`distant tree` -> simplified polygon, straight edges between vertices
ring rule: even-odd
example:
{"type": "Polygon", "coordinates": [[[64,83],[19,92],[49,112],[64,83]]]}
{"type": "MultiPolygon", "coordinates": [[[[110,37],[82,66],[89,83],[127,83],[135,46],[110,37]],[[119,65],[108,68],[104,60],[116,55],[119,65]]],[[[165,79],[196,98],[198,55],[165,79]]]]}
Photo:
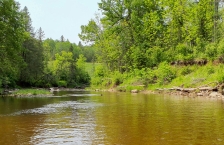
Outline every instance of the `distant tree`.
{"type": "Polygon", "coordinates": [[[43,42],[43,40],[45,36],[44,32],[41,27],[37,30],[36,35],[37,39],[41,42],[43,42]]]}
{"type": "Polygon", "coordinates": [[[68,52],[62,51],[61,54],[55,54],[55,61],[53,63],[53,73],[55,76],[57,80],[58,81],[62,81],[62,80],[67,82],[69,78],[70,68],[72,62],[74,61],[72,57],[72,53],[70,52],[68,52]]]}
{"type": "Polygon", "coordinates": [[[30,14],[27,7],[25,6],[23,10],[22,9],[23,18],[25,26],[25,31],[28,32],[29,32],[29,34],[33,37],[35,37],[34,28],[32,26],[32,21],[30,17],[30,14]]]}
{"type": "Polygon", "coordinates": [[[63,39],[65,39],[63,35],[60,37],[60,41],[62,42],[66,41],[63,39]]]}
{"type": "Polygon", "coordinates": [[[81,50],[83,47],[83,45],[81,41],[79,41],[78,46],[81,50]]]}

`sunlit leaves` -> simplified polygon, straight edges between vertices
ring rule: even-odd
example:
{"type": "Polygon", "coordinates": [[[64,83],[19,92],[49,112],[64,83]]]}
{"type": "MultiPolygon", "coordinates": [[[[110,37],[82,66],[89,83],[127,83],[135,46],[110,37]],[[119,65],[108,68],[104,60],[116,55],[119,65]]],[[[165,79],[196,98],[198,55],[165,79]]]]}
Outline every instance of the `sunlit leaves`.
{"type": "Polygon", "coordinates": [[[70,66],[73,61],[73,56],[71,52],[68,52],[62,51],[61,54],[55,54],[55,61],[53,63],[53,72],[56,77],[60,80],[62,79],[63,81],[64,77],[65,77],[69,75],[69,70],[70,66]]]}
{"type": "Polygon", "coordinates": [[[99,28],[94,20],[90,20],[88,24],[89,25],[84,26],[83,24],[81,27],[81,34],[79,34],[80,39],[82,39],[84,41],[89,42],[93,42],[98,41],[96,40],[100,38],[100,28],[99,28]]]}

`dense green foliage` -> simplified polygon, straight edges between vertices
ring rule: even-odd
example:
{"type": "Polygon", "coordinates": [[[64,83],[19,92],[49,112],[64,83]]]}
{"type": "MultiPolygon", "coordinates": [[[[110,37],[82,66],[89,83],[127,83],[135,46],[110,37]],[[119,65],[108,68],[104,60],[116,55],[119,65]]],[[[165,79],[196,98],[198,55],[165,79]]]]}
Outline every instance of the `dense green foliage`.
{"type": "Polygon", "coordinates": [[[132,70],[131,72],[127,72],[121,73],[117,71],[113,72],[109,72],[107,68],[102,65],[99,65],[96,67],[94,76],[91,80],[92,88],[102,89],[115,88],[119,91],[130,91],[135,89],[140,90],[146,90],[144,89],[154,90],[160,88],[164,88],[183,87],[187,88],[196,87],[209,86],[214,87],[220,84],[224,83],[224,65],[222,64],[215,65],[211,63],[203,66],[194,65],[188,66],[172,66],[165,62],[162,62],[159,66],[152,69],[148,68],[144,68],[140,70],[138,69],[132,70]]]}
{"type": "Polygon", "coordinates": [[[23,63],[21,56],[22,45],[21,45],[24,40],[25,32],[24,27],[24,23],[22,17],[22,13],[19,12],[19,8],[18,4],[13,1],[15,0],[1,0],[0,3],[0,81],[0,85],[6,86],[7,85],[14,85],[16,80],[18,79],[18,75],[20,71],[19,67],[22,67],[23,63]]]}
{"type": "Polygon", "coordinates": [[[86,61],[91,62],[95,59],[94,48],[90,46],[83,46],[81,42],[77,45],[69,42],[69,40],[65,40],[64,35],[61,36],[60,40],[56,40],[48,39],[44,40],[44,32],[41,27],[35,31],[32,25],[32,21],[27,7],[24,7],[21,11],[19,3],[12,0],[0,0],[0,88],[11,88],[19,86],[22,87],[48,87],[52,86],[69,87],[77,87],[90,84],[90,78],[85,69],[84,65],[86,61]]]}
{"type": "MultiPolygon", "coordinates": [[[[172,82],[177,76],[169,64],[186,65],[197,65],[201,63],[205,64],[210,61],[222,63],[224,50],[223,43],[223,14],[222,1],[214,0],[128,0],[101,0],[99,7],[102,13],[102,17],[97,16],[95,19],[90,20],[88,24],[81,26],[82,31],[79,35],[82,40],[91,43],[96,48],[97,61],[103,63],[104,67],[96,69],[95,77],[91,80],[94,86],[111,84],[115,85],[122,84],[123,80],[134,77],[133,80],[139,78],[143,79],[141,84],[152,84],[157,83],[161,85],[165,85],[172,82]],[[141,74],[136,75],[137,71],[141,74]],[[102,73],[106,71],[107,73],[102,73]]],[[[186,68],[182,73],[183,76],[192,72],[193,70],[186,68]]]]}
{"type": "MultiPolygon", "coordinates": [[[[214,81],[223,82],[222,69],[222,64],[224,61],[224,40],[223,36],[224,22],[223,24],[224,9],[222,8],[223,2],[218,0],[101,0],[99,7],[103,15],[96,15],[95,19],[91,19],[88,24],[81,27],[80,39],[89,45],[85,46],[80,42],[78,44],[72,43],[62,35],[57,41],[49,38],[44,39],[44,31],[40,28],[36,30],[32,27],[32,22],[27,6],[21,10],[19,4],[13,0],[0,0],[0,88],[22,86],[51,87],[49,86],[72,87],[79,87],[89,85],[105,87],[117,87],[128,90],[132,89],[132,87],[126,88],[131,85],[141,89],[156,86],[167,86],[171,84],[182,85],[176,82],[183,81],[185,77],[194,74],[195,76],[197,71],[196,66],[203,65],[208,62],[218,65],[213,67],[211,64],[206,65],[206,74],[215,76],[209,81],[214,81]],[[94,65],[86,68],[86,62],[87,62],[94,65]]],[[[205,77],[201,77],[194,76],[199,80],[205,77]]],[[[193,83],[185,83],[189,85],[193,83]]]]}
{"type": "Polygon", "coordinates": [[[79,35],[82,40],[89,42],[93,42],[98,49],[98,59],[107,65],[110,70],[117,70],[121,72],[129,71],[134,69],[151,68],[164,61],[170,62],[180,60],[211,59],[215,59],[221,55],[222,55],[222,49],[218,52],[214,51],[222,38],[222,31],[223,26],[222,17],[223,8],[220,8],[219,1],[203,0],[198,1],[186,0],[134,0],[130,1],[126,0],[102,0],[99,4],[99,9],[103,12],[103,17],[99,20],[98,16],[95,20],[89,20],[88,25],[81,27],[82,31],[80,35],[79,35]]]}

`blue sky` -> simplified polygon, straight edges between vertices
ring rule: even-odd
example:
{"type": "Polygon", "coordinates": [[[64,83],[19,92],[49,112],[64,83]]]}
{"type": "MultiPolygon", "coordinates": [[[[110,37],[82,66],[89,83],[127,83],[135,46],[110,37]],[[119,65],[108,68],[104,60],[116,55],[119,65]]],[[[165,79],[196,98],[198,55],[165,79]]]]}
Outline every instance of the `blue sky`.
{"type": "Polygon", "coordinates": [[[96,4],[102,0],[15,0],[17,1],[21,4],[21,8],[22,8],[27,5],[32,21],[32,25],[35,29],[36,30],[41,27],[42,29],[45,33],[45,38],[60,39],[61,35],[63,35],[65,39],[69,39],[70,42],[77,43],[80,41],[80,40],[77,34],[81,32],[80,26],[83,25],[87,25],[89,20],[93,18],[94,20],[96,12],[97,13],[99,13],[98,8],[98,4],[96,4]]]}

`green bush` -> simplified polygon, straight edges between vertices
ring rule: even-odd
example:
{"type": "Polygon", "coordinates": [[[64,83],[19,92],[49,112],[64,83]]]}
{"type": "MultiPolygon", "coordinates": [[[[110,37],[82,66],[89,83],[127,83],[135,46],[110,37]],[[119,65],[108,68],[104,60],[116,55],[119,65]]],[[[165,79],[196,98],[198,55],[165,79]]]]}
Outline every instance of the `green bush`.
{"type": "Polygon", "coordinates": [[[106,78],[102,79],[102,81],[101,86],[104,87],[110,87],[112,83],[112,80],[109,78],[106,78]]]}
{"type": "Polygon", "coordinates": [[[105,77],[106,72],[104,67],[101,65],[97,66],[95,69],[94,76],[99,77],[105,77]]]}
{"type": "Polygon", "coordinates": [[[107,75],[106,73],[106,69],[107,68],[103,67],[103,65],[100,65],[96,66],[94,73],[94,74],[91,78],[91,85],[97,87],[95,86],[100,86],[108,84],[109,83],[105,81],[108,81],[105,79],[107,75]]]}
{"type": "Polygon", "coordinates": [[[192,71],[190,67],[188,65],[187,67],[183,67],[183,69],[181,69],[181,73],[179,74],[183,75],[187,75],[191,73],[192,71]]]}
{"type": "Polygon", "coordinates": [[[177,60],[192,60],[193,58],[193,52],[191,48],[190,50],[190,47],[185,44],[178,44],[176,47],[177,52],[176,59],[177,60]]]}
{"type": "Polygon", "coordinates": [[[114,74],[112,80],[114,86],[117,86],[123,83],[123,77],[121,73],[117,71],[116,71],[112,74],[114,74]]]}
{"type": "Polygon", "coordinates": [[[91,78],[91,85],[94,86],[101,86],[103,81],[103,78],[99,77],[95,77],[91,78]]]}
{"type": "Polygon", "coordinates": [[[218,55],[223,55],[224,53],[224,39],[222,39],[219,43],[217,47],[217,51],[218,55]]]}
{"type": "MultiPolygon", "coordinates": [[[[154,46],[154,47],[147,50],[146,53],[146,59],[149,61],[146,61],[146,65],[149,67],[155,66],[157,65],[166,59],[166,56],[164,52],[163,48],[156,46],[154,46]]],[[[143,55],[145,55],[144,53],[143,55]]]]}
{"type": "Polygon", "coordinates": [[[156,83],[157,77],[155,72],[151,69],[147,69],[146,68],[145,73],[142,77],[143,86],[144,84],[146,87],[150,84],[152,84],[156,83]]]}
{"type": "Polygon", "coordinates": [[[216,58],[217,54],[217,45],[214,43],[210,44],[209,43],[206,47],[205,53],[208,59],[210,60],[214,60],[216,58]]]}
{"type": "Polygon", "coordinates": [[[59,82],[57,83],[59,87],[67,87],[67,82],[63,80],[59,80],[61,81],[57,81],[59,82]]]}
{"type": "Polygon", "coordinates": [[[162,85],[168,84],[170,82],[176,77],[176,73],[175,72],[172,68],[167,62],[164,62],[159,65],[157,70],[156,71],[157,76],[158,80],[157,78],[159,84],[162,85]]]}
{"type": "Polygon", "coordinates": [[[90,83],[91,78],[90,77],[88,73],[83,71],[81,71],[81,74],[80,72],[78,82],[82,84],[86,84],[89,85],[90,83]]]}

